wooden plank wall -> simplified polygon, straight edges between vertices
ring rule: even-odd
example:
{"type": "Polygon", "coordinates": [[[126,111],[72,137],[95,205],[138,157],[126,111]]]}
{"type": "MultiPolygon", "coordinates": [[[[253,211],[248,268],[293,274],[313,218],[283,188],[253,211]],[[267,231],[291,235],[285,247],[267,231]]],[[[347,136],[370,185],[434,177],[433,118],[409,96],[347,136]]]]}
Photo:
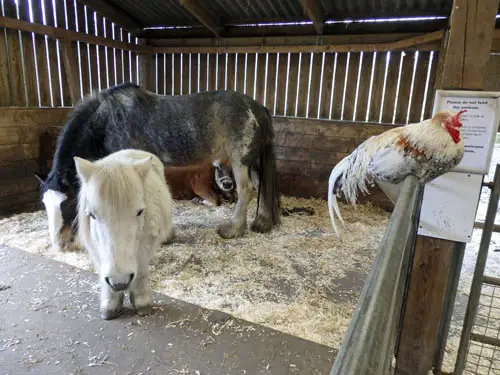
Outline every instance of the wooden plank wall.
{"type": "MultiPolygon", "coordinates": [[[[344,157],[353,151],[358,145],[371,136],[379,134],[393,127],[389,125],[309,119],[302,119],[279,117],[274,117],[274,127],[276,135],[276,147],[277,161],[280,184],[280,189],[283,194],[304,197],[326,198],[328,189],[328,178],[333,167],[344,157]]],[[[369,196],[360,197],[360,203],[369,201],[389,211],[393,209],[393,205],[385,195],[377,188],[372,188],[369,196]]]]}
{"type": "Polygon", "coordinates": [[[401,124],[416,122],[430,115],[432,110],[433,92],[438,56],[436,51],[412,51],[329,53],[245,53],[210,54],[188,53],[155,55],[155,83],[151,90],[164,95],[179,95],[219,89],[240,91],[252,97],[269,108],[273,115],[350,121],[401,124]]]}
{"type": "MultiPolygon", "coordinates": [[[[345,156],[367,138],[380,133],[391,127],[387,125],[277,117],[273,117],[275,137],[277,163],[280,182],[280,189],[283,194],[302,197],[326,198],[329,174],[332,168],[345,156]]],[[[50,168],[58,134],[70,109],[30,109],[8,108],[0,112],[0,176],[2,180],[0,192],[0,215],[32,207],[37,197],[36,189],[37,184],[32,172],[47,173],[50,168]],[[19,196],[18,191],[23,192],[23,197],[19,196]],[[11,206],[11,202],[20,203],[11,206]]],[[[385,209],[390,210],[394,207],[379,189],[373,189],[370,196],[362,198],[361,202],[371,201],[385,209]]]]}
{"type": "MultiPolygon", "coordinates": [[[[294,195],[322,197],[326,196],[326,183],[330,170],[339,160],[370,135],[387,129],[387,124],[406,124],[430,116],[438,56],[438,52],[424,48],[420,51],[416,49],[386,52],[312,53],[187,53],[157,54],[153,55],[154,83],[149,89],[163,95],[178,95],[218,89],[236,90],[247,94],[266,106],[276,118],[278,164],[284,193],[294,195]]],[[[61,51],[61,41],[30,33],[0,28],[0,107],[20,106],[28,108],[27,117],[33,107],[67,107],[73,105],[61,51]]],[[[30,0],[24,1],[0,0],[2,15],[18,19],[133,43],[138,43],[126,31],[75,0],[30,0]]],[[[71,42],[73,56],[78,65],[77,76],[79,97],[124,82],[139,82],[138,56],[135,52],[80,42],[71,42]]],[[[34,120],[33,130],[29,120],[23,131],[10,129],[0,135],[0,142],[6,151],[0,155],[0,163],[7,163],[2,173],[7,179],[3,186],[15,189],[20,179],[30,176],[35,166],[40,170],[46,168],[53,152],[55,133],[39,132],[49,124],[40,125],[34,120]],[[13,162],[21,162],[26,172],[15,172],[9,179],[9,165],[13,162]],[[29,144],[23,159],[13,160],[22,157],[16,136],[29,144]],[[33,150],[41,139],[41,149],[33,150]]],[[[376,192],[369,198],[386,207],[391,207],[383,196],[376,192]]],[[[25,187],[34,194],[33,183],[25,179],[25,187]]],[[[2,199],[2,205],[7,206],[9,200],[2,199]]],[[[5,128],[15,128],[16,124],[12,123],[5,128]]]]}
{"type": "MultiPolygon", "coordinates": [[[[61,42],[37,34],[9,29],[0,28],[0,106],[53,107],[72,106],[72,103],[61,51],[61,42]]],[[[0,0],[0,15],[40,24],[47,25],[121,41],[136,42],[126,31],[75,0],[28,0],[22,1],[0,0]]],[[[138,82],[137,53],[109,47],[99,46],[81,42],[72,42],[71,44],[75,59],[78,63],[79,88],[80,97],[87,95],[93,91],[103,89],[122,82],[138,82]]]]}
{"type": "Polygon", "coordinates": [[[33,172],[47,172],[48,166],[47,161],[52,158],[53,150],[58,131],[63,124],[70,109],[62,108],[3,108],[0,112],[0,216],[41,207],[37,204],[39,198],[37,181],[33,172]]]}

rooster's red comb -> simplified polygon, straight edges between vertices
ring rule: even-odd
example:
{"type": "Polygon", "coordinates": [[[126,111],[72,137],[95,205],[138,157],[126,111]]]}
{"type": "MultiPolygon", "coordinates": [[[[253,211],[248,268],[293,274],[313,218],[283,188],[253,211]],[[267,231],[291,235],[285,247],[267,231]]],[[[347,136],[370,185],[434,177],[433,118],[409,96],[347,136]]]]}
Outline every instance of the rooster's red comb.
{"type": "Polygon", "coordinates": [[[453,126],[457,127],[461,127],[463,125],[460,122],[460,116],[463,112],[464,113],[468,111],[464,109],[464,110],[459,111],[456,115],[452,116],[452,122],[453,126]]]}

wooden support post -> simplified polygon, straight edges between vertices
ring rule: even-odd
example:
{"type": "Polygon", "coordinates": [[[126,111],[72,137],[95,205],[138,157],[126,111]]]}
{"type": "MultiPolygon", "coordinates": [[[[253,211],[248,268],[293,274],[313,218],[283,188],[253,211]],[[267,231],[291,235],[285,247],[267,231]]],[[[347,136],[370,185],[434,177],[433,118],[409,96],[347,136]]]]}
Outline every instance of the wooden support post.
{"type": "MultiPolygon", "coordinates": [[[[154,74],[154,68],[155,70],[153,55],[150,53],[140,53],[139,56],[139,84],[141,87],[151,91],[155,91],[154,74]]],[[[148,40],[144,39],[139,39],[138,42],[141,45],[146,45],[148,40]]]]}
{"type": "Polygon", "coordinates": [[[300,0],[301,5],[304,10],[312,21],[317,33],[321,35],[323,34],[325,12],[322,5],[320,1],[310,0],[300,0]]]}
{"type": "Polygon", "coordinates": [[[70,94],[72,104],[75,105],[79,102],[81,98],[80,87],[80,80],[78,68],[78,64],[76,56],[76,51],[73,49],[72,42],[68,40],[61,40],[60,43],[62,56],[66,79],[70,94]]]}
{"type": "Polygon", "coordinates": [[[220,33],[219,29],[220,27],[219,23],[207,9],[203,6],[202,1],[198,0],[181,0],[180,2],[183,7],[190,13],[217,37],[220,37],[220,33]]]}
{"type": "MultiPolygon", "coordinates": [[[[418,236],[412,268],[406,307],[404,313],[396,365],[396,375],[427,375],[434,365],[433,361],[440,356],[435,354],[441,350],[439,339],[439,328],[449,326],[441,319],[446,319],[454,301],[448,300],[447,296],[455,294],[452,288],[457,287],[452,279],[458,270],[452,269],[460,244],[452,241],[422,236],[418,236]]],[[[436,89],[464,89],[481,90],[484,86],[485,67],[489,57],[494,32],[496,11],[499,5],[499,0],[454,0],[447,43],[440,57],[440,74],[436,82],[436,89]]],[[[461,262],[455,262],[455,267],[461,267],[461,262]]],[[[441,332],[445,337],[448,332],[441,332]]]]}

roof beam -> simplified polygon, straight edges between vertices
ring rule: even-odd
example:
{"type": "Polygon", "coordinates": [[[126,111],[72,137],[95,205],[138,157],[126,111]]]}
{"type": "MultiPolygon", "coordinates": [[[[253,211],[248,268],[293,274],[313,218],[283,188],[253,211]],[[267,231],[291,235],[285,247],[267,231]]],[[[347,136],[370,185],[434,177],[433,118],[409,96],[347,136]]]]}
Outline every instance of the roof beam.
{"type": "Polygon", "coordinates": [[[323,34],[324,20],[325,16],[325,12],[322,6],[320,1],[316,0],[300,0],[302,7],[307,14],[309,18],[313,21],[314,26],[318,34],[323,34]]]}
{"type": "Polygon", "coordinates": [[[182,6],[207,28],[217,37],[220,37],[219,24],[212,15],[202,4],[201,0],[181,0],[180,2],[182,6]]]}
{"type": "Polygon", "coordinates": [[[116,24],[125,28],[130,31],[134,31],[142,28],[141,24],[129,14],[112,4],[106,0],[79,0],[79,2],[89,7],[96,12],[110,20],[116,24]]]}

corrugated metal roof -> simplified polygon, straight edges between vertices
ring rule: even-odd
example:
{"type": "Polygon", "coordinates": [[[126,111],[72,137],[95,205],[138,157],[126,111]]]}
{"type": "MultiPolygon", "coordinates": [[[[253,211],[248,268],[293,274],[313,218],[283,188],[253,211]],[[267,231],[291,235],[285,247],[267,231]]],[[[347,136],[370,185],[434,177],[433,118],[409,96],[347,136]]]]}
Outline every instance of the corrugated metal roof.
{"type": "Polygon", "coordinates": [[[451,11],[453,0],[357,0],[321,0],[327,19],[332,19],[371,18],[393,17],[408,16],[416,17],[423,16],[448,16],[451,11]]]}
{"type": "MultiPolygon", "coordinates": [[[[236,24],[257,23],[278,23],[310,20],[302,6],[300,0],[200,0],[202,6],[210,13],[220,26],[221,34],[224,35],[225,30],[231,29],[232,34],[239,34],[231,26],[236,24]]],[[[347,19],[382,18],[436,16],[449,16],[454,0],[318,0],[323,7],[325,20],[334,20],[339,21],[347,19]]],[[[188,37],[198,35],[213,35],[206,27],[177,0],[108,0],[116,7],[131,15],[144,28],[163,26],[195,26],[184,30],[168,31],[161,31],[156,34],[172,35],[188,37]]],[[[358,32],[382,30],[396,32],[416,31],[423,32],[445,27],[440,23],[428,21],[417,24],[398,22],[398,25],[377,24],[375,25],[361,24],[345,26],[345,30],[354,30],[358,32]]],[[[262,27],[255,30],[253,34],[249,27],[245,35],[289,35],[279,27],[266,29],[262,27]]],[[[340,27],[329,24],[325,28],[325,33],[331,32],[335,33],[340,27]]],[[[302,27],[298,32],[314,33],[314,27],[302,27]]]]}
{"type": "Polygon", "coordinates": [[[214,0],[204,2],[204,6],[211,11],[215,15],[219,15],[227,23],[235,23],[239,21],[254,20],[279,20],[296,19],[300,17],[306,18],[299,1],[300,0],[214,0]]]}
{"type": "Polygon", "coordinates": [[[198,25],[199,23],[184,7],[180,5],[179,1],[173,0],[109,0],[115,7],[120,8],[137,20],[144,27],[171,25],[198,25]]]}

